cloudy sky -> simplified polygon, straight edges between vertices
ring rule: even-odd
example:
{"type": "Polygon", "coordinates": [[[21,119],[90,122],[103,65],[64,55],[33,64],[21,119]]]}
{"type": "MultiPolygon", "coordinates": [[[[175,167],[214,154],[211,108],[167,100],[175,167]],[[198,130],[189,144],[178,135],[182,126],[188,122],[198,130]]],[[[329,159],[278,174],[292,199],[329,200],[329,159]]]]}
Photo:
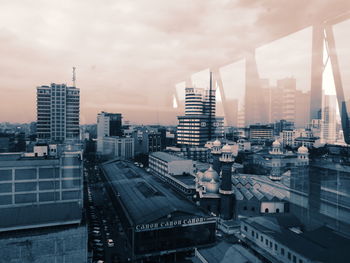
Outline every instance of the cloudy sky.
{"type": "Polygon", "coordinates": [[[175,84],[187,79],[194,73],[210,67],[218,67],[227,65],[241,56],[244,51],[300,29],[321,17],[349,9],[349,0],[316,0],[304,1],[262,0],[258,1],[248,0],[95,0],[63,0],[59,1],[35,0],[0,0],[0,121],[23,122],[34,121],[36,117],[36,86],[53,83],[71,83],[71,74],[72,66],[77,66],[77,85],[81,90],[81,123],[94,123],[98,112],[102,110],[122,113],[130,121],[140,123],[176,123],[176,112],[172,108],[172,95],[175,90],[175,84]]]}

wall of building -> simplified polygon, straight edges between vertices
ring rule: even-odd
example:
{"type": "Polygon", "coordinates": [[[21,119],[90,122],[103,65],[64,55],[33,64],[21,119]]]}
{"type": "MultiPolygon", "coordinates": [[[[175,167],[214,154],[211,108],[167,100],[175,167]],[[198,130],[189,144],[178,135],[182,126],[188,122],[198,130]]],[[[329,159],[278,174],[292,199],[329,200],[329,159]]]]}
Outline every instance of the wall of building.
{"type": "Polygon", "coordinates": [[[46,263],[50,262],[81,263],[87,263],[87,233],[86,226],[73,226],[62,230],[45,230],[37,229],[32,232],[26,232],[27,234],[18,235],[17,237],[11,237],[4,235],[0,235],[0,262],[25,263],[46,263]]]}

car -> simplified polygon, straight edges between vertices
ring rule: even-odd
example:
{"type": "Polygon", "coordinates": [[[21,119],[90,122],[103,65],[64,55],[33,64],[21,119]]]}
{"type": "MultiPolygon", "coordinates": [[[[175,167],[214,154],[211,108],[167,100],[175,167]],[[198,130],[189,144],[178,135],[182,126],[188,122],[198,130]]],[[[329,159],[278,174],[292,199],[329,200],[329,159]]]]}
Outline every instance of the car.
{"type": "Polygon", "coordinates": [[[114,247],[114,243],[112,239],[108,239],[107,242],[108,247],[114,247]]]}
{"type": "Polygon", "coordinates": [[[103,252],[104,250],[102,247],[98,247],[95,249],[99,252],[103,252]]]}
{"type": "Polygon", "coordinates": [[[95,243],[94,245],[97,247],[103,247],[103,244],[101,243],[95,243]]]}
{"type": "Polygon", "coordinates": [[[101,241],[100,239],[94,239],[93,242],[98,243],[102,242],[101,241]]]}
{"type": "Polygon", "coordinates": [[[100,231],[96,230],[93,230],[92,233],[94,236],[100,236],[101,235],[100,231]]]}

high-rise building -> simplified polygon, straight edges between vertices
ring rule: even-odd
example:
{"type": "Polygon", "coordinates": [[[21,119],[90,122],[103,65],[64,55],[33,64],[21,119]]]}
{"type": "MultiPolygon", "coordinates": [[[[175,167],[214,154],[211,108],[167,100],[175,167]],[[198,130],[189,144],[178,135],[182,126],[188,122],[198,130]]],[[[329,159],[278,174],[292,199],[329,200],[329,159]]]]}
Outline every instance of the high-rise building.
{"type": "Polygon", "coordinates": [[[65,84],[55,84],[53,83],[49,86],[43,86],[37,87],[37,135],[39,141],[51,141],[62,142],[68,140],[72,140],[79,139],[79,124],[80,102],[80,90],[75,87],[69,87],[65,84]]]}
{"type": "Polygon", "coordinates": [[[321,133],[321,141],[324,143],[329,143],[331,144],[336,142],[336,138],[337,134],[336,135],[337,125],[336,113],[337,103],[336,96],[334,95],[324,95],[323,99],[322,112],[321,133]]]}
{"type": "Polygon", "coordinates": [[[189,87],[185,89],[186,94],[185,99],[185,116],[178,116],[179,124],[177,130],[177,143],[180,145],[203,146],[207,141],[214,137],[222,137],[224,132],[223,127],[223,117],[215,117],[215,90],[211,89],[189,87]]]}
{"type": "Polygon", "coordinates": [[[112,113],[102,112],[97,115],[97,152],[102,152],[103,150],[103,139],[104,137],[115,136],[121,136],[123,135],[122,128],[122,115],[119,113],[112,113]]]}

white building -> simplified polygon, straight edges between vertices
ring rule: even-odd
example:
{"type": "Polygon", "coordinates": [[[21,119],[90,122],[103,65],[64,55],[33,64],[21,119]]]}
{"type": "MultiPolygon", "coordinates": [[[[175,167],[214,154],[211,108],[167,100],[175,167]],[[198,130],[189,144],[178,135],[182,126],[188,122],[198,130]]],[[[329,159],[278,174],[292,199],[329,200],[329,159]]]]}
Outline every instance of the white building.
{"type": "Polygon", "coordinates": [[[149,155],[149,168],[153,171],[159,174],[164,175],[181,175],[185,173],[194,175],[195,166],[194,162],[191,160],[185,159],[175,155],[163,152],[154,152],[149,155]]]}
{"type": "Polygon", "coordinates": [[[104,156],[108,156],[114,158],[118,157],[124,159],[126,159],[134,157],[134,140],[133,138],[123,137],[104,137],[101,139],[102,145],[102,152],[99,153],[104,156]]]}

